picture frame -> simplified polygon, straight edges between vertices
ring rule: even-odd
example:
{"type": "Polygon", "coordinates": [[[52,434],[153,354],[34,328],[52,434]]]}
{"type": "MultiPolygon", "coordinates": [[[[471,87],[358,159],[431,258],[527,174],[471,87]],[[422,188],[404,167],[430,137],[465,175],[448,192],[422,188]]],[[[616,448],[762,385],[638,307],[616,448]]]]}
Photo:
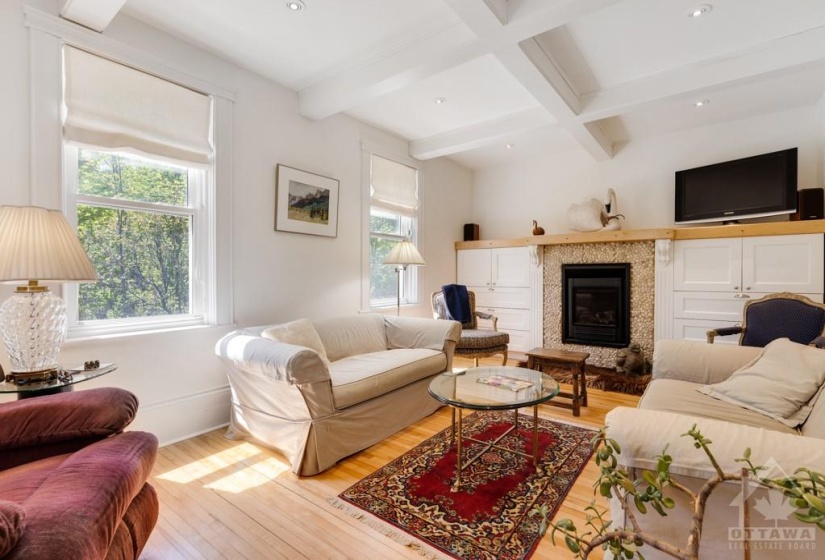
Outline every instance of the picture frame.
{"type": "Polygon", "coordinates": [[[339,180],[279,164],[276,167],[276,185],[275,230],[280,231],[331,237],[337,237],[339,180]]]}

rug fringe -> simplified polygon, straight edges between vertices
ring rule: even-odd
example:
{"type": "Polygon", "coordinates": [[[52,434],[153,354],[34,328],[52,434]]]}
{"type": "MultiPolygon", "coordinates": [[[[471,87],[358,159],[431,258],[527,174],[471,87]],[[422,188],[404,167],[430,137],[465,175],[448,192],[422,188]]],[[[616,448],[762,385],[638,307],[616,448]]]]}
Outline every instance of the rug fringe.
{"type": "Polygon", "coordinates": [[[345,501],[338,498],[328,498],[329,504],[338,509],[344,512],[351,517],[363,523],[372,529],[402,545],[418,553],[429,560],[451,560],[450,556],[445,555],[418,539],[369,514],[345,501]]]}

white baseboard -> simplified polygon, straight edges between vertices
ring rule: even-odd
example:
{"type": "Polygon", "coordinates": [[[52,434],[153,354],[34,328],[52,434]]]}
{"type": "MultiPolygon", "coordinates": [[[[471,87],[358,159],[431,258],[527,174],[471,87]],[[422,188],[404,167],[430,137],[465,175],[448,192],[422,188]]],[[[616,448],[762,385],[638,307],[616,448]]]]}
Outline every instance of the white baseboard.
{"type": "Polygon", "coordinates": [[[199,435],[227,425],[230,417],[230,390],[228,386],[146,405],[141,404],[135,420],[128,429],[151,432],[157,436],[161,446],[167,445],[199,435]]]}

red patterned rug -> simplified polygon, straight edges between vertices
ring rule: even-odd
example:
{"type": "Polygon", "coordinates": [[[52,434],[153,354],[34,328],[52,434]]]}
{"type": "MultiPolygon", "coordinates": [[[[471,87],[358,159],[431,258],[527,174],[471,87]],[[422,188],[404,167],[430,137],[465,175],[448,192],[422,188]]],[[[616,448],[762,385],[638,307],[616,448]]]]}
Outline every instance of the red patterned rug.
{"type": "MultiPolygon", "coordinates": [[[[536,474],[531,460],[508,450],[532,453],[532,416],[520,415],[518,435],[511,433],[498,444],[506,450],[491,449],[462,473],[462,488],[457,492],[451,491],[456,465],[456,450],[449,427],[338,495],[340,499],[380,519],[380,524],[365,515],[362,519],[402,542],[416,547],[414,536],[433,548],[417,546],[423,554],[435,550],[455,558],[466,559],[527,559],[539,543],[538,521],[528,515],[532,507],[546,504],[551,512],[555,512],[591,455],[591,441],[596,431],[539,418],[539,450],[541,474],[536,474]]],[[[512,425],[513,412],[482,412],[464,418],[464,434],[482,441],[492,441],[512,425]]],[[[481,444],[466,441],[461,454],[469,458],[478,454],[481,444]]]]}

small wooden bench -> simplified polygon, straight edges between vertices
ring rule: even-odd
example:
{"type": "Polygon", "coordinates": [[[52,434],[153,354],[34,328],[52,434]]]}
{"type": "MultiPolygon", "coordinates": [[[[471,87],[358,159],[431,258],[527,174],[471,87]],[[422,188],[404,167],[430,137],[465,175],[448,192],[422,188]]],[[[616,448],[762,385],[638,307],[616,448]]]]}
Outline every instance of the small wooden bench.
{"type": "Polygon", "coordinates": [[[527,368],[542,371],[544,366],[568,367],[572,375],[572,393],[560,392],[556,398],[551,400],[546,404],[572,409],[574,416],[580,416],[580,407],[587,407],[587,392],[585,376],[585,361],[589,357],[589,353],[569,351],[558,349],[536,348],[526,352],[527,360],[527,368]],[[558,401],[558,397],[571,399],[570,403],[558,401]]]}

